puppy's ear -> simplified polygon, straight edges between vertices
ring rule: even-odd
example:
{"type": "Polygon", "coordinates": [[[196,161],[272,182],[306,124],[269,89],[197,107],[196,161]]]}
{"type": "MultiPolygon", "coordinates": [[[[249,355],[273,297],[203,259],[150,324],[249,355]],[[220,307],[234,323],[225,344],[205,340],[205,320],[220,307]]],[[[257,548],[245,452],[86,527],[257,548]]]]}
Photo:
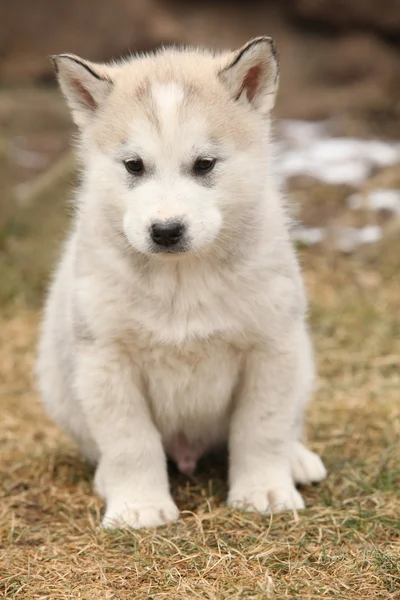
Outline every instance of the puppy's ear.
{"type": "Polygon", "coordinates": [[[91,63],[71,54],[61,54],[50,57],[54,65],[59,83],[69,106],[76,124],[80,127],[84,127],[93,116],[95,112],[111,91],[113,83],[108,74],[105,66],[91,63]]]}
{"type": "Polygon", "coordinates": [[[220,71],[219,76],[235,100],[244,99],[256,110],[265,115],[273,108],[278,87],[279,75],[279,66],[277,53],[274,42],[270,37],[263,36],[251,40],[235,53],[227,65],[220,71]]]}

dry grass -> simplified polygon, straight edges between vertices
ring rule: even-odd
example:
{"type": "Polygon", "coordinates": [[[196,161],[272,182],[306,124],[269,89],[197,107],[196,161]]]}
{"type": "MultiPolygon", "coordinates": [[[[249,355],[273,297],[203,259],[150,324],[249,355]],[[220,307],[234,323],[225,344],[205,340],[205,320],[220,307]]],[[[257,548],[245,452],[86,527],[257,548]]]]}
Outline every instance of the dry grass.
{"type": "Polygon", "coordinates": [[[172,472],[171,478],[174,497],[182,510],[180,522],[162,529],[144,532],[103,532],[98,527],[103,503],[92,493],[90,469],[81,461],[72,446],[45,417],[33,389],[32,370],[37,314],[21,310],[0,324],[1,460],[0,591],[5,598],[32,599],[182,599],[293,598],[300,600],[319,598],[363,600],[400,598],[400,408],[399,404],[400,310],[399,278],[395,278],[396,269],[384,276],[375,266],[361,269],[354,261],[328,265],[326,260],[311,255],[305,256],[306,277],[313,305],[312,322],[318,353],[320,379],[316,398],[309,415],[311,446],[321,453],[329,469],[329,478],[321,485],[303,490],[308,509],[297,518],[290,514],[271,518],[230,511],[223,506],[226,493],[225,464],[204,464],[196,476],[189,479],[172,472]]]}

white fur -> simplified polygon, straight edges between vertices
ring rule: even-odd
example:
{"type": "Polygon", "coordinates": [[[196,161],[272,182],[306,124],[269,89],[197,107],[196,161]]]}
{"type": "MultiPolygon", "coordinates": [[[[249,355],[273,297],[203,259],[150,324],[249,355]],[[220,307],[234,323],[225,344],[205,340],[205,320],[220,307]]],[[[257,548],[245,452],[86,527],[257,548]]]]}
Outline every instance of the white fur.
{"type": "Polygon", "coordinates": [[[163,84],[155,83],[152,87],[152,94],[157,104],[157,113],[162,122],[164,130],[168,129],[173,132],[176,132],[176,129],[179,125],[177,121],[178,112],[177,109],[179,105],[184,99],[184,93],[182,87],[172,82],[171,83],[163,84]]]}
{"type": "MultiPolygon", "coordinates": [[[[56,421],[74,437],[86,457],[97,465],[95,487],[106,500],[105,526],[129,525],[136,528],[160,525],[179,517],[170,493],[166,467],[167,453],[184,469],[190,470],[204,450],[228,443],[230,459],[230,490],[227,504],[263,512],[305,507],[293,482],[320,481],[326,474],[320,459],[300,443],[304,408],[310,396],[314,373],[312,351],[305,320],[306,304],[298,264],[291,245],[283,203],[269,172],[269,119],[244,98],[232,99],[229,84],[218,81],[218,72],[231,58],[170,51],[106,70],[115,87],[100,110],[82,128],[83,183],[80,190],[75,221],[50,290],[39,348],[38,373],[43,401],[56,421]],[[189,250],[178,255],[153,254],[149,245],[149,227],[153,221],[183,218],[190,234],[189,250]],[[131,82],[143,71],[150,79],[157,124],[137,106],[132,114],[131,82]],[[194,177],[190,167],[198,155],[218,156],[211,184],[204,185],[194,177]],[[122,162],[139,154],[148,166],[147,174],[133,185],[122,162]],[[199,78],[211,103],[186,95],[185,82],[199,78]],[[163,79],[163,59],[177,81],[163,79]],[[112,137],[121,129],[121,139],[112,137]]],[[[64,56],[59,62],[59,77],[67,96],[80,92],[70,83],[71,65],[63,71],[64,56]]],[[[239,78],[247,71],[240,65],[239,78]]],[[[80,103],[68,98],[75,108],[80,103]]]]}

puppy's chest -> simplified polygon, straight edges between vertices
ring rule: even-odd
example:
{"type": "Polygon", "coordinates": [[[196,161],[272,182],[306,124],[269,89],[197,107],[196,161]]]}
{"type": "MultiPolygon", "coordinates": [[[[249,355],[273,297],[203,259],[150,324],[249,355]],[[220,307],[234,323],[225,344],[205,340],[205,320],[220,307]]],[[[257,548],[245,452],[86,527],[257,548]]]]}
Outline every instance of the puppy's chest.
{"type": "MultiPolygon", "coordinates": [[[[181,346],[189,340],[213,338],[217,335],[234,338],[241,337],[245,331],[249,329],[249,322],[252,314],[246,294],[246,290],[236,289],[236,283],[228,282],[225,286],[219,278],[210,277],[209,279],[193,276],[186,279],[178,285],[176,281],[166,280],[171,284],[163,286],[156,280],[146,289],[144,294],[135,294],[131,305],[130,316],[133,331],[137,327],[150,333],[154,339],[162,343],[181,346]]],[[[189,353],[194,354],[190,348],[189,353]]]]}
{"type": "Polygon", "coordinates": [[[224,438],[234,390],[239,378],[242,360],[242,351],[229,342],[216,339],[207,341],[186,343],[178,348],[171,346],[157,347],[141,352],[140,363],[145,382],[147,398],[155,421],[166,443],[179,433],[183,433],[189,441],[209,444],[213,444],[224,438]]]}

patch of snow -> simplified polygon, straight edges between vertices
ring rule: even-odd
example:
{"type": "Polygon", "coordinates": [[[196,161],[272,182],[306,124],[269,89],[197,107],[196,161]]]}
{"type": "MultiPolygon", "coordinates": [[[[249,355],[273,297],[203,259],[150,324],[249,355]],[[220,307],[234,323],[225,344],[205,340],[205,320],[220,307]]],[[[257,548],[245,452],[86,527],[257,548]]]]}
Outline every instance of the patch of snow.
{"type": "MultiPolygon", "coordinates": [[[[361,228],[351,227],[337,227],[333,232],[333,244],[339,250],[344,253],[352,253],[359,245],[374,243],[380,240],[382,236],[382,231],[380,226],[366,226],[361,228]]],[[[325,228],[299,226],[294,230],[293,235],[294,240],[308,246],[316,245],[322,242],[326,239],[327,233],[325,228]]]]}
{"type": "Polygon", "coordinates": [[[381,210],[386,210],[395,213],[400,213],[400,190],[396,189],[376,189],[366,194],[352,194],[347,201],[348,205],[351,210],[360,210],[366,208],[378,211],[381,210]]]}
{"type": "Polygon", "coordinates": [[[386,166],[400,162],[400,144],[371,140],[364,140],[353,138],[333,138],[328,135],[326,124],[320,123],[305,122],[294,120],[282,120],[281,125],[281,139],[279,157],[276,163],[276,168],[279,174],[285,178],[296,175],[308,175],[332,184],[343,184],[357,185],[365,180],[372,168],[386,166]]]}
{"type": "Polygon", "coordinates": [[[357,232],[358,242],[361,244],[377,243],[382,237],[382,230],[380,226],[367,226],[357,229],[358,234],[357,232]]]}
{"type": "Polygon", "coordinates": [[[308,246],[316,244],[322,242],[325,237],[325,230],[322,228],[315,228],[299,226],[294,230],[293,235],[294,240],[304,244],[308,246]]]}
{"type": "Polygon", "coordinates": [[[38,169],[42,168],[46,165],[47,161],[46,156],[39,152],[23,148],[21,144],[23,142],[23,138],[16,138],[11,142],[10,147],[10,153],[13,161],[18,165],[25,168],[30,169],[38,169]]]}
{"type": "Polygon", "coordinates": [[[382,231],[380,226],[366,226],[361,228],[347,227],[340,227],[335,233],[335,244],[339,250],[345,253],[349,253],[355,250],[360,245],[372,243],[379,241],[382,236],[382,231]]]}

